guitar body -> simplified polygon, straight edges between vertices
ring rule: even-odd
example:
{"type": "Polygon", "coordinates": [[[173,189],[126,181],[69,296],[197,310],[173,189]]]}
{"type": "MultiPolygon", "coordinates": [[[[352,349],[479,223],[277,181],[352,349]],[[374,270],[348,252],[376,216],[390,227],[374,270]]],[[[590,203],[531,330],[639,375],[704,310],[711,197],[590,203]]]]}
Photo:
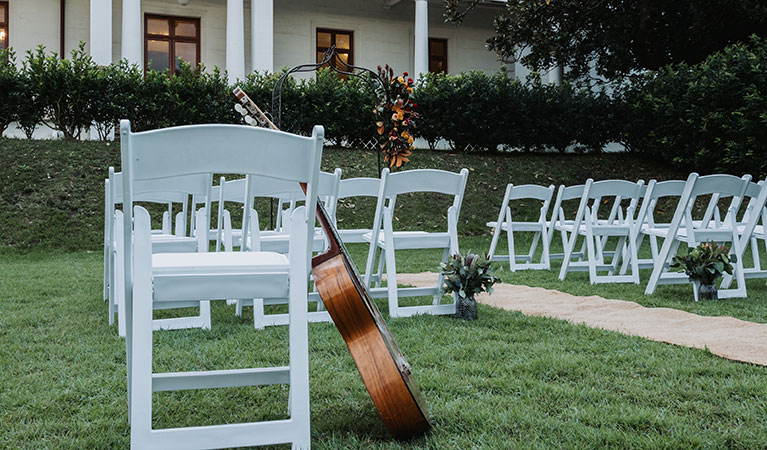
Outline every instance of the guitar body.
{"type": "Polygon", "coordinates": [[[312,258],[312,272],[317,290],[324,304],[346,343],[367,389],[384,423],[392,435],[399,439],[406,439],[423,434],[430,429],[431,425],[417,385],[410,377],[410,368],[397,346],[381,314],[366,288],[360,281],[357,271],[335,229],[330,226],[322,206],[318,204],[318,216],[330,242],[329,251],[312,258]]]}
{"type": "MultiPolygon", "coordinates": [[[[317,217],[329,242],[329,251],[312,258],[312,272],[316,288],[327,310],[346,343],[367,389],[384,423],[392,435],[403,440],[423,434],[432,427],[417,385],[410,377],[410,368],[396,344],[381,314],[360,277],[345,247],[322,204],[317,204],[317,217]]],[[[241,89],[237,88],[234,93],[243,106],[256,117],[257,123],[277,130],[274,125],[241,89]]],[[[304,191],[307,185],[302,184],[304,191]]]]}

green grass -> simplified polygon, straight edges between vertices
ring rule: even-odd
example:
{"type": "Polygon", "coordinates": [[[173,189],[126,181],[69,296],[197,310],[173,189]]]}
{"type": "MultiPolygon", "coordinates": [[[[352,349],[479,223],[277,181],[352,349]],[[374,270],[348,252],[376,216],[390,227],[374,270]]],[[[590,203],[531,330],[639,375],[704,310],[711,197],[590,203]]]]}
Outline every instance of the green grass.
{"type": "MultiPolygon", "coordinates": [[[[414,369],[436,427],[428,436],[403,444],[391,440],[377,416],[340,335],[331,324],[310,324],[310,356],[312,439],[315,448],[503,448],[614,447],[657,448],[761,448],[767,440],[767,382],[767,368],[728,361],[699,350],[678,347],[614,333],[480,306],[480,320],[470,323],[429,316],[389,320],[392,333],[414,369]]],[[[129,443],[124,342],[107,323],[105,304],[101,300],[101,262],[103,181],[108,165],[120,165],[118,144],[0,140],[0,448],[127,448],[129,443]]],[[[410,168],[471,169],[460,225],[462,250],[487,251],[490,239],[484,222],[494,220],[506,183],[581,184],[588,178],[682,178],[687,176],[629,155],[472,155],[417,151],[410,168]]],[[[214,301],[212,329],[155,333],[155,372],[286,364],[286,328],[254,331],[248,307],[243,318],[234,317],[233,308],[214,301]]],[[[551,288],[575,294],[629,300],[648,306],[665,306],[706,315],[727,315],[767,324],[767,288],[763,280],[748,281],[749,298],[693,303],[690,285],[661,286],[653,297],[642,294],[650,271],[642,271],[642,284],[589,285],[587,273],[573,273],[560,283],[557,262],[551,271],[499,272],[502,281],[551,288]]],[[[159,427],[228,423],[285,417],[287,398],[285,386],[155,394],[153,424],[159,427]]],[[[399,199],[396,216],[403,228],[443,229],[448,200],[421,193],[399,199]]],[[[376,154],[368,151],[326,149],[324,169],[343,168],[345,177],[377,175],[376,154]]],[[[368,227],[374,202],[356,199],[339,205],[339,221],[343,227],[368,227]]],[[[438,271],[438,251],[404,251],[397,255],[399,272],[438,271]]],[[[520,204],[513,213],[519,218],[530,217],[538,208],[520,204]]],[[[353,245],[351,249],[360,269],[367,249],[353,245]]],[[[264,220],[266,204],[258,205],[264,220]]],[[[526,239],[516,238],[520,251],[526,239]]]]}
{"type": "MultiPolygon", "coordinates": [[[[424,316],[389,320],[392,333],[414,369],[414,376],[421,386],[436,427],[428,436],[403,444],[391,440],[376,414],[341,338],[332,324],[310,324],[310,362],[312,441],[315,448],[535,448],[580,447],[687,448],[759,448],[767,441],[767,382],[767,368],[728,361],[699,350],[678,347],[614,333],[480,306],[480,320],[468,323],[445,317],[424,316]]],[[[117,337],[116,327],[107,325],[105,304],[101,300],[101,252],[20,252],[0,251],[0,406],[0,441],[4,448],[127,448],[129,441],[125,380],[124,341],[117,337]]],[[[156,332],[154,371],[247,367],[260,363],[285,364],[286,329],[281,327],[255,331],[247,307],[244,318],[234,318],[233,308],[214,301],[212,330],[156,332]]],[[[197,425],[284,417],[288,390],[275,386],[155,394],[154,427],[197,425]]],[[[421,259],[405,253],[401,268],[423,268],[421,259]]]]}

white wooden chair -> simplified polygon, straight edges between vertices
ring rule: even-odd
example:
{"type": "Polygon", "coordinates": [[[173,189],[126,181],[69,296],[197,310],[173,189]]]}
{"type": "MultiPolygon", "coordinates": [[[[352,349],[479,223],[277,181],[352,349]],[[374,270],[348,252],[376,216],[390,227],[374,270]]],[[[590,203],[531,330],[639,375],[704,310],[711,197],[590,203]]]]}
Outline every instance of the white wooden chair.
{"type": "MultiPolygon", "coordinates": [[[[185,126],[132,134],[129,122],[124,120],[120,126],[125,198],[125,239],[125,265],[134,269],[126,271],[126,300],[128,304],[128,380],[132,448],[190,449],[195,448],[218,448],[289,443],[295,448],[310,448],[307,306],[308,268],[311,251],[308,243],[314,232],[316,192],[324,134],[322,127],[315,127],[311,139],[277,131],[237,125],[207,125],[185,126]],[[234,173],[251,174],[307,183],[306,207],[296,209],[292,216],[289,256],[271,252],[218,252],[179,254],[152,254],[148,215],[142,207],[133,208],[132,186],[142,180],[174,177],[196,173],[234,173]],[[152,373],[152,303],[227,298],[289,298],[289,366],[168,373],[152,373]],[[188,427],[157,430],[152,428],[152,392],[286,383],[290,385],[288,405],[289,419],[247,423],[188,427]]],[[[208,226],[197,228],[206,235],[208,226]]]]}
{"type": "Polygon", "coordinates": [[[694,247],[703,242],[711,240],[722,243],[731,242],[733,252],[736,256],[734,264],[734,277],[738,285],[736,289],[723,289],[719,291],[719,298],[746,297],[746,288],[741,255],[737,255],[739,236],[737,222],[737,213],[751,178],[749,174],[739,178],[731,175],[718,174],[700,177],[697,173],[692,173],[688,178],[671,222],[668,227],[659,227],[647,228],[645,232],[663,239],[663,244],[655,261],[652,274],[645,290],[645,294],[653,294],[659,284],[671,284],[690,283],[685,273],[668,271],[671,260],[677,253],[679,245],[684,242],[690,247],[694,247]],[[710,194],[714,198],[732,197],[724,222],[718,220],[708,211],[713,211],[709,205],[702,221],[696,221],[691,217],[696,198],[710,194]]]}
{"type": "MultiPolygon", "coordinates": [[[[126,337],[126,326],[124,318],[126,313],[123,291],[125,273],[122,258],[123,227],[122,223],[123,211],[116,210],[115,206],[123,203],[123,182],[121,173],[116,173],[110,168],[108,183],[110,188],[108,214],[112,218],[107,225],[107,232],[111,243],[109,251],[108,269],[109,299],[109,317],[111,326],[116,313],[118,320],[118,334],[122,337],[126,337]]],[[[171,180],[151,180],[135,183],[134,200],[143,203],[186,203],[189,193],[203,189],[210,178],[206,176],[194,175],[171,180]]],[[[183,253],[207,251],[206,243],[197,238],[183,235],[185,228],[185,206],[182,206],[182,211],[176,215],[176,235],[165,232],[170,228],[169,211],[164,212],[163,228],[161,233],[152,232],[153,249],[154,253],[183,253]]],[[[168,330],[192,328],[209,329],[211,322],[209,301],[193,301],[182,304],[177,303],[169,304],[155,303],[155,309],[169,309],[185,307],[199,308],[199,314],[194,316],[179,317],[153,320],[154,330],[168,330]]],[[[202,209],[199,213],[202,221],[205,214],[202,209]]]]}
{"type": "Polygon", "coordinates": [[[490,261],[508,261],[511,271],[530,269],[541,269],[546,270],[550,269],[547,219],[547,214],[554,190],[554,185],[547,186],[527,185],[516,186],[508,183],[497,220],[486,225],[494,230],[489,252],[490,261]],[[537,222],[513,221],[509,203],[516,200],[530,200],[542,202],[537,222]],[[528,253],[524,255],[516,255],[514,232],[530,232],[534,233],[528,253]],[[499,255],[495,253],[500,236],[503,231],[506,232],[508,247],[508,255],[499,255]],[[542,247],[542,253],[539,263],[534,263],[534,257],[540,240],[542,247]]]}
{"type": "Polygon", "coordinates": [[[560,230],[565,231],[569,236],[562,265],[560,271],[559,279],[563,281],[569,271],[588,271],[591,284],[624,282],[639,283],[638,258],[635,235],[637,230],[634,224],[636,210],[644,183],[643,181],[633,182],[622,180],[606,180],[595,182],[588,180],[574,222],[559,226],[560,230]],[[584,236],[587,253],[586,261],[572,261],[571,258],[578,236],[584,236]],[[599,219],[599,209],[602,202],[613,198],[613,205],[607,218],[599,219]],[[629,259],[632,270],[630,275],[617,274],[621,258],[629,259]],[[610,237],[618,239],[615,249],[609,252],[604,249],[610,237]],[[629,201],[629,205],[623,210],[622,201],[629,201]],[[606,276],[598,273],[603,271],[607,271],[606,276]],[[605,259],[611,257],[610,262],[605,259]]]}
{"type": "MultiPolygon", "coordinates": [[[[446,261],[450,254],[458,252],[457,224],[469,170],[463,168],[460,173],[427,169],[411,170],[390,174],[388,169],[384,169],[382,173],[372,232],[363,236],[370,244],[364,278],[369,287],[374,278],[374,265],[378,250],[384,253],[384,261],[387,277],[387,287],[370,289],[373,297],[388,297],[390,317],[406,317],[421,313],[436,314],[450,314],[455,312],[455,303],[441,305],[443,278],[439,276],[436,286],[421,288],[397,288],[395,251],[407,249],[443,249],[442,261],[446,261]],[[418,192],[431,192],[453,196],[453,202],[447,212],[448,231],[444,232],[406,231],[394,231],[393,226],[394,209],[398,195],[418,192]],[[399,297],[426,296],[433,296],[433,305],[399,306],[399,297]]],[[[378,277],[379,281],[384,266],[379,264],[378,277]]]]}

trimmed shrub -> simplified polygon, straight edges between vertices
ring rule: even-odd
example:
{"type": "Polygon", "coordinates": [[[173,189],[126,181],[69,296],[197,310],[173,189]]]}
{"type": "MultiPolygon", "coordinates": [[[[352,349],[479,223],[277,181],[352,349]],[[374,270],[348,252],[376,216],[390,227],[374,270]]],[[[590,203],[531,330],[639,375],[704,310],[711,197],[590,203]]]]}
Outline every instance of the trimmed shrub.
{"type": "Polygon", "coordinates": [[[767,39],[753,37],[748,44],[736,44],[712,55],[697,65],[682,64],[666,67],[655,73],[648,74],[621,89],[628,119],[625,124],[624,139],[630,149],[655,159],[666,160],[686,169],[704,173],[721,172],[738,174],[747,173],[760,177],[767,174],[767,60],[767,39]]]}
{"type": "MultiPolygon", "coordinates": [[[[13,65],[0,67],[0,82],[5,100],[0,108],[0,128],[16,120],[29,137],[38,124],[45,122],[69,139],[79,139],[83,130],[94,126],[101,140],[113,134],[115,123],[124,118],[131,120],[133,129],[139,131],[186,124],[207,123],[244,123],[233,108],[235,101],[225,74],[217,69],[209,72],[202,66],[194,68],[183,62],[175,74],[143,70],[124,61],[107,66],[97,66],[80,45],[66,61],[53,54],[46,54],[43,47],[29,53],[23,69],[18,71],[13,65]]],[[[419,80],[414,94],[417,106],[416,136],[425,138],[431,147],[440,139],[447,140],[454,149],[496,151],[500,148],[520,150],[562,150],[574,144],[581,150],[597,151],[616,134],[610,127],[612,102],[606,95],[577,90],[570,85],[556,86],[543,84],[538,80],[524,85],[501,71],[491,76],[478,71],[455,75],[426,75],[419,80]]],[[[373,107],[376,103],[376,82],[364,76],[341,80],[333,71],[321,70],[313,76],[298,80],[290,77],[283,83],[281,130],[308,135],[315,124],[324,124],[327,139],[336,146],[362,146],[376,139],[373,107]]],[[[271,114],[273,87],[282,74],[251,74],[239,85],[266,113],[271,114]]]]}
{"type": "Polygon", "coordinates": [[[419,80],[416,96],[420,117],[416,131],[417,136],[426,139],[432,148],[438,139],[448,140],[454,149],[465,151],[469,149],[496,151],[500,145],[508,149],[531,151],[555,149],[561,151],[573,146],[580,151],[599,151],[609,142],[618,138],[620,130],[614,126],[613,102],[606,93],[579,89],[569,84],[557,85],[541,83],[540,77],[532,76],[526,85],[502,71],[492,75],[476,72],[469,72],[454,76],[428,74],[419,80]]]}

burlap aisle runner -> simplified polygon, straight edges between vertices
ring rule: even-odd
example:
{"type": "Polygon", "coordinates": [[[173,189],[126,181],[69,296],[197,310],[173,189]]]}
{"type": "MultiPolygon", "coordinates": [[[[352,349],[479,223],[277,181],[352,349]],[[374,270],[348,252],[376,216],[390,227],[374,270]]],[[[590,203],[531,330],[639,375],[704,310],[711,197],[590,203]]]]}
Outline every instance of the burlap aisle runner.
{"type": "MultiPolygon", "coordinates": [[[[714,354],[733,360],[767,365],[767,325],[744,321],[727,316],[719,317],[704,316],[668,308],[649,308],[630,301],[604,299],[597,296],[582,297],[543,288],[498,283],[492,295],[482,294],[476,299],[482,303],[507,310],[519,311],[526,314],[567,320],[572,323],[610,330],[658,341],[695,348],[707,349],[714,354]]],[[[433,273],[397,274],[398,283],[416,286],[433,286],[437,276],[433,273]]]]}

